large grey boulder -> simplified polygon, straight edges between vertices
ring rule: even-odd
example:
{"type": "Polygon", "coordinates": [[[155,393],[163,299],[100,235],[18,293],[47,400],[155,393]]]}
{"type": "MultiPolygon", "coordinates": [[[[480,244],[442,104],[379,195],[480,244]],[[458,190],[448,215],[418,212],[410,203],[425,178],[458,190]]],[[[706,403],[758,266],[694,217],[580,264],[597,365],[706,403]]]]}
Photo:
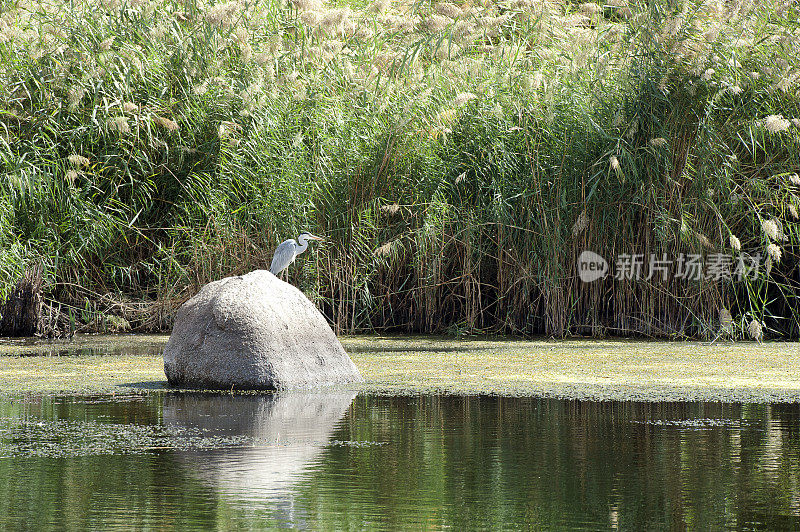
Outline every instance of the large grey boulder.
{"type": "Polygon", "coordinates": [[[218,389],[264,389],[283,390],[359,382],[362,378],[323,316],[301,291],[265,270],[257,270],[245,275],[225,278],[208,284],[179,309],[173,331],[164,349],[165,375],[172,386],[218,389]]]}

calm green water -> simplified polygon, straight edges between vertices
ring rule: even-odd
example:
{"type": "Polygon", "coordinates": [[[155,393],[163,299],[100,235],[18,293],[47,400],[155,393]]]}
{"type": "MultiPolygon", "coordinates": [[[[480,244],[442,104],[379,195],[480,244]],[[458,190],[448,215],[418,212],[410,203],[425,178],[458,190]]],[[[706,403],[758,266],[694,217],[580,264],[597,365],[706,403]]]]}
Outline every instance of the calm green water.
{"type": "Polygon", "coordinates": [[[607,403],[488,397],[387,397],[336,395],[237,396],[188,394],[119,397],[51,397],[0,402],[0,529],[226,529],[292,527],[318,529],[619,529],[788,530],[800,528],[800,410],[796,405],[679,404],[607,403]]]}

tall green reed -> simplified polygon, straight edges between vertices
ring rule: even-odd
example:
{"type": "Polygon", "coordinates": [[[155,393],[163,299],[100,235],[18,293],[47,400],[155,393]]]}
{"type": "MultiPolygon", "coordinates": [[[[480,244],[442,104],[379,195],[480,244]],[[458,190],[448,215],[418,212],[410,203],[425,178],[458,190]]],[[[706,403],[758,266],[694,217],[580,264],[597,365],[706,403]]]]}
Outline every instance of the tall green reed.
{"type": "Polygon", "coordinates": [[[771,3],[668,2],[581,4],[529,1],[477,5],[383,3],[334,7],[299,0],[293,3],[99,2],[12,3],[0,20],[0,76],[3,88],[0,202],[0,292],[32,262],[44,262],[50,304],[120,315],[142,330],[167,328],[176,306],[209,280],[267,266],[273,246],[305,229],[324,234],[329,241],[297,262],[289,277],[314,299],[339,332],[385,330],[472,333],[717,336],[726,312],[734,317],[736,336],[763,326],[772,334],[797,335],[796,229],[798,152],[797,58],[793,8],[771,3]],[[612,260],[622,253],[676,257],[685,254],[772,254],[771,268],[746,281],[659,279],[580,282],[575,261],[588,248],[612,260]],[[764,221],[780,222],[781,235],[766,235],[764,221]]]}

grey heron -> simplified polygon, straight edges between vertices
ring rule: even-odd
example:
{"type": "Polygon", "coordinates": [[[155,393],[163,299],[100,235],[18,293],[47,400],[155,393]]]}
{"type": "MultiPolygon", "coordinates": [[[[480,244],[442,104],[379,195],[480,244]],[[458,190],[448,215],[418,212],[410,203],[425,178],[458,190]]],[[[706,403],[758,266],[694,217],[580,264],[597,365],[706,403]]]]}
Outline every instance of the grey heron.
{"type": "Polygon", "coordinates": [[[316,240],[321,241],[325,239],[304,231],[296,239],[288,239],[282,242],[276,249],[270,267],[270,272],[277,276],[282,271],[290,265],[295,259],[299,255],[308,249],[308,240],[316,240]]]}

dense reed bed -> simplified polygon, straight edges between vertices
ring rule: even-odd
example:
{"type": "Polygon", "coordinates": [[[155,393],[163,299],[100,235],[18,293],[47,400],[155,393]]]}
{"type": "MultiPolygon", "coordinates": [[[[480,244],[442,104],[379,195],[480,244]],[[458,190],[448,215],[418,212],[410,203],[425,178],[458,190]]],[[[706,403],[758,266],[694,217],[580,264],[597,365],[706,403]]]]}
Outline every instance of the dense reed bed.
{"type": "Polygon", "coordinates": [[[209,280],[268,266],[275,244],[305,229],[325,236],[328,242],[298,259],[288,276],[318,304],[340,333],[379,330],[474,333],[764,337],[798,335],[798,215],[800,187],[800,34],[794,2],[625,0],[585,3],[532,0],[438,3],[383,0],[332,4],[309,0],[207,3],[196,0],[5,1],[0,20],[0,291],[6,292],[31,264],[44,265],[45,315],[52,329],[167,329],[177,306],[209,280]],[[613,275],[587,284],[579,277],[578,256],[591,249],[609,261],[613,275]],[[641,273],[625,266],[625,256],[643,256],[641,273]]]}

